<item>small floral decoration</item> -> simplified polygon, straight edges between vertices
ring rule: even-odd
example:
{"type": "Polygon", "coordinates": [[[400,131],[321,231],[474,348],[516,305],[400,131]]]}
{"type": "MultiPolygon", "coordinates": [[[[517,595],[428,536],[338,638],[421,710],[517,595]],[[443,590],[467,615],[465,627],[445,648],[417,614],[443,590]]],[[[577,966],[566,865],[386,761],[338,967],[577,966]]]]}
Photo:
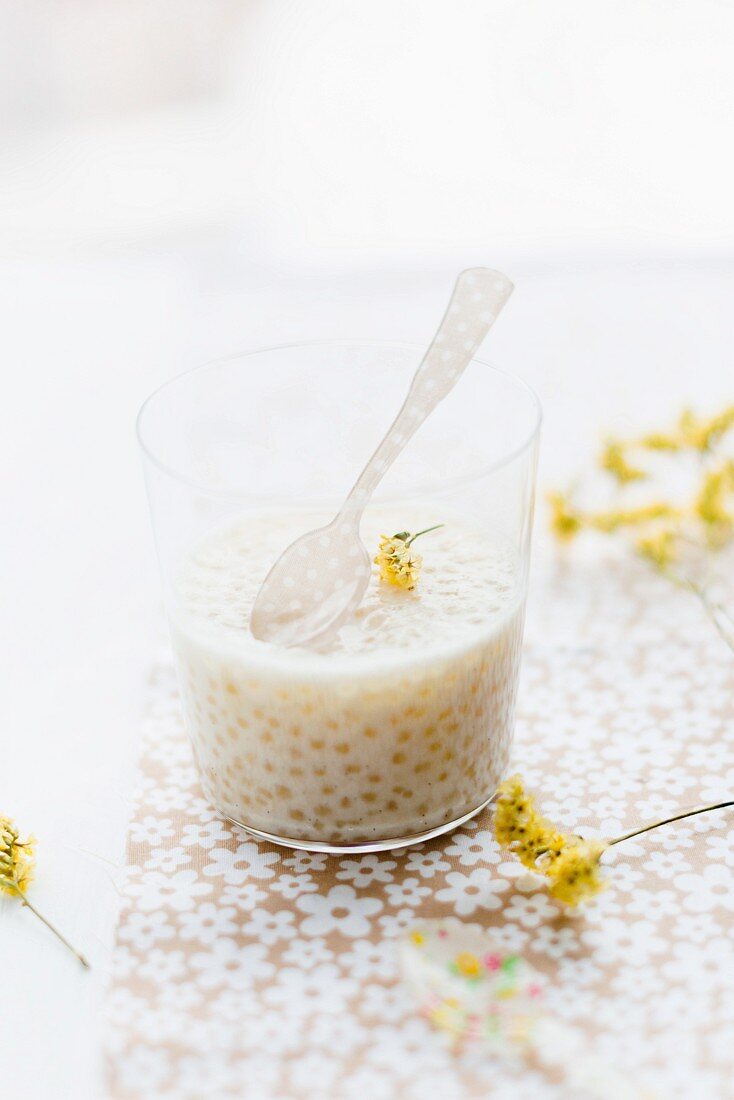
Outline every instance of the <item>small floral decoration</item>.
{"type": "Polygon", "coordinates": [[[8,816],[0,815],[0,891],[7,894],[15,894],[25,891],[32,880],[35,863],[35,837],[29,836],[22,842],[13,821],[8,816]]]}
{"type": "Polygon", "coordinates": [[[528,869],[543,873],[549,879],[549,893],[558,900],[572,906],[595,896],[605,888],[606,883],[599,873],[599,860],[610,843],[599,841],[586,841],[577,836],[569,836],[562,833],[538,812],[531,796],[526,793],[520,775],[514,775],[499,786],[494,821],[496,837],[499,843],[513,852],[528,869]]]}
{"type": "Polygon", "coordinates": [[[419,579],[423,558],[412,549],[413,542],[419,537],[444,525],[439,524],[413,534],[403,531],[390,537],[383,535],[379,544],[379,549],[374,561],[379,567],[381,580],[396,587],[412,591],[419,579]]]}
{"type": "Polygon", "coordinates": [[[616,837],[607,839],[585,839],[581,836],[563,834],[537,810],[533,798],[526,792],[521,776],[515,774],[501,784],[497,791],[494,823],[496,839],[501,846],[513,852],[525,867],[547,877],[549,894],[562,903],[573,907],[598,895],[608,885],[600,870],[600,859],[610,847],[666,824],[709,811],[734,806],[734,801],[726,801],[694,808],[646,825],[616,837]]]}
{"type": "Polygon", "coordinates": [[[55,926],[50,923],[32,904],[25,894],[32,880],[35,867],[35,839],[31,836],[21,841],[19,832],[11,818],[0,814],[0,892],[13,896],[19,897],[23,905],[32,911],[78,959],[86,967],[90,966],[85,957],[75,950],[55,926]]]}
{"type": "Polygon", "coordinates": [[[627,536],[635,552],[667,578],[698,596],[723,639],[734,649],[734,620],[727,610],[709,596],[710,581],[703,583],[699,578],[706,575],[712,555],[734,544],[734,404],[713,417],[703,418],[685,409],[672,429],[626,440],[610,439],[603,446],[597,466],[610,477],[616,496],[609,508],[588,508],[579,503],[580,487],[572,493],[554,492],[548,495],[551,529],[561,542],[570,542],[586,529],[608,535],[621,534],[627,536]],[[692,487],[684,499],[671,499],[666,485],[669,464],[674,462],[685,469],[692,487]]]}

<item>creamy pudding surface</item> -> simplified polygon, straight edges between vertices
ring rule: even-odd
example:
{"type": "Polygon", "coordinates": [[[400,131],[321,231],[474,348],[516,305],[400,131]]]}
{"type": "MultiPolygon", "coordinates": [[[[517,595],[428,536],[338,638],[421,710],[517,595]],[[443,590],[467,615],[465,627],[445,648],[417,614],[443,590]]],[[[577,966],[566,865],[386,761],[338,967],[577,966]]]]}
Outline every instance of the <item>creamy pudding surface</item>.
{"type": "MultiPolygon", "coordinates": [[[[252,638],[248,626],[250,610],[262,580],[279,554],[295,537],[326,519],[306,512],[247,520],[213,535],[195,547],[185,561],[176,589],[171,627],[186,720],[205,791],[222,813],[239,823],[279,839],[339,847],[418,837],[471,814],[491,797],[506,768],[510,752],[524,610],[516,558],[473,529],[425,512],[408,514],[375,509],[366,512],[360,533],[374,557],[382,534],[421,529],[444,520],[445,526],[424,536],[413,545],[424,561],[415,590],[402,590],[380,581],[376,565],[365,599],[351,622],[321,651],[281,648],[252,638]]],[[[318,567],[327,571],[338,548],[332,548],[318,567]]]]}

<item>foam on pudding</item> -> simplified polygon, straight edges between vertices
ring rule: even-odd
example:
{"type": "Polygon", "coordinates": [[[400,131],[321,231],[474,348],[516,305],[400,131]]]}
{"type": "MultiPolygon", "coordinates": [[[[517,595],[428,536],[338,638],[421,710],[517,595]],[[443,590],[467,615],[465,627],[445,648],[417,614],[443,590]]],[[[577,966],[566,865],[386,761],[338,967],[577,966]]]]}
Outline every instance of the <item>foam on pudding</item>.
{"type": "MultiPolygon", "coordinates": [[[[420,581],[413,591],[400,590],[379,582],[376,566],[365,599],[354,617],[323,650],[285,649],[252,638],[248,626],[250,610],[262,579],[277,556],[297,535],[317,525],[320,517],[302,513],[249,519],[207,538],[187,556],[178,582],[171,625],[186,720],[206,793],[226,817],[286,840],[344,845],[397,840],[439,828],[482,806],[492,794],[506,768],[510,751],[524,609],[515,557],[478,531],[452,521],[415,544],[424,559],[420,581]]],[[[377,548],[380,535],[403,529],[421,530],[444,518],[373,509],[364,516],[361,533],[369,549],[377,548]]],[[[329,569],[329,555],[317,567],[329,569]]]]}

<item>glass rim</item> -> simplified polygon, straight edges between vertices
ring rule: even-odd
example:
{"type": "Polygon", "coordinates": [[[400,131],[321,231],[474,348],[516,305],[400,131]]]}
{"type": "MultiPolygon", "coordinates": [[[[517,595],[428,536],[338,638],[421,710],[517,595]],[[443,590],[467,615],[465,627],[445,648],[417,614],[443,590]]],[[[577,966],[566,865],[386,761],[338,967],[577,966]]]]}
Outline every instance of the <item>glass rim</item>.
{"type": "MultiPolygon", "coordinates": [[[[206,361],[180,373],[160,384],[146,397],[138,411],[135,422],[135,430],[138,444],[145,458],[162,473],[187,488],[220,500],[263,502],[249,493],[218,489],[201,482],[179,471],[157,457],[154,450],[144,439],[143,421],[151,404],[167,390],[191,377],[228,364],[266,353],[318,346],[393,348],[421,352],[427,346],[418,342],[382,339],[340,338],[316,339],[268,345],[206,361]]],[[[481,479],[512,463],[531,447],[538,438],[543,418],[542,406],[536,391],[526,381],[483,358],[473,356],[469,363],[477,363],[505,379],[528,397],[533,411],[532,424],[519,443],[495,460],[481,465],[474,471],[445,479],[436,484],[416,486],[414,492],[419,493],[429,488],[433,491],[440,485],[441,490],[451,490],[481,479]]],[[[387,501],[404,499],[405,492],[398,492],[381,497],[387,501]]],[[[270,495],[267,501],[276,505],[284,502],[270,495]]],[[[319,502],[308,500],[314,505],[319,502]]],[[[354,471],[355,479],[359,471],[354,471]]]]}

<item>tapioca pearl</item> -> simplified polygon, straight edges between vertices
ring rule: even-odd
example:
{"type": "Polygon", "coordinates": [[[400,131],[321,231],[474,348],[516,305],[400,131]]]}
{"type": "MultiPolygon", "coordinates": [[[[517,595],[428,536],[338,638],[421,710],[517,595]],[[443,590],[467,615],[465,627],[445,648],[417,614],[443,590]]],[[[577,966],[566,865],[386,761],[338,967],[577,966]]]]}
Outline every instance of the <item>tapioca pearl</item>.
{"type": "Polygon", "coordinates": [[[364,727],[362,731],[364,736],[369,739],[374,739],[377,735],[377,731],[372,727],[368,726],[364,727]]]}
{"type": "Polygon", "coordinates": [[[350,798],[345,795],[340,799],[339,804],[344,810],[350,808],[352,803],[350,798]]]}
{"type": "MultiPolygon", "coordinates": [[[[321,804],[314,807],[314,812],[320,817],[329,819],[330,815],[330,806],[323,804],[321,804]]],[[[323,822],[321,822],[322,828],[323,826],[323,822]]]]}
{"type": "Polygon", "coordinates": [[[296,809],[290,809],[289,814],[290,818],[298,822],[303,822],[305,819],[305,815],[302,810],[296,809]]]}
{"type": "Polygon", "coordinates": [[[229,724],[226,728],[227,737],[228,736],[232,742],[236,742],[239,738],[239,733],[235,726],[229,724]]]}
{"type": "Polygon", "coordinates": [[[366,803],[370,804],[374,803],[377,799],[377,795],[371,791],[367,791],[360,794],[360,799],[366,803]]]}
{"type": "Polygon", "coordinates": [[[412,732],[409,730],[402,730],[397,733],[396,738],[398,744],[404,744],[411,740],[412,736],[412,732]]]}
{"type": "Polygon", "coordinates": [[[322,766],[318,767],[312,768],[313,775],[320,778],[326,775],[326,768],[322,766]]]}
{"type": "Polygon", "coordinates": [[[271,774],[275,771],[274,766],[270,761],[265,761],[263,764],[263,769],[266,773],[271,774]]]}
{"type": "Polygon", "coordinates": [[[382,782],[382,775],[373,773],[367,776],[367,781],[372,784],[378,784],[382,782]]]}
{"type": "Polygon", "coordinates": [[[312,567],[306,571],[306,576],[309,581],[313,581],[317,579],[318,575],[318,570],[312,567]]]}
{"type": "Polygon", "coordinates": [[[305,769],[299,766],[293,766],[288,769],[288,774],[294,778],[302,778],[306,774],[305,769]]]}
{"type": "Polygon", "coordinates": [[[319,751],[323,749],[325,745],[325,741],[321,739],[312,739],[310,742],[310,747],[316,751],[319,751]]]}
{"type": "Polygon", "coordinates": [[[303,606],[302,601],[295,599],[290,601],[287,606],[289,612],[297,612],[301,610],[303,606]]]}
{"type": "MultiPolygon", "coordinates": [[[[304,558],[309,556],[310,551],[307,545],[301,544],[297,548],[297,553],[300,557],[304,558]]],[[[328,537],[325,544],[319,539],[321,545],[328,545],[328,537]]]]}
{"type": "Polygon", "coordinates": [[[406,754],[402,752],[395,752],[392,756],[392,763],[396,765],[400,765],[406,761],[406,754]]]}
{"type": "Polygon", "coordinates": [[[249,723],[246,719],[241,716],[239,716],[235,719],[237,724],[241,730],[245,730],[249,728],[249,723]]]}
{"type": "Polygon", "coordinates": [[[343,755],[348,754],[351,750],[351,745],[347,742],[339,742],[334,745],[335,751],[343,755]]]}

